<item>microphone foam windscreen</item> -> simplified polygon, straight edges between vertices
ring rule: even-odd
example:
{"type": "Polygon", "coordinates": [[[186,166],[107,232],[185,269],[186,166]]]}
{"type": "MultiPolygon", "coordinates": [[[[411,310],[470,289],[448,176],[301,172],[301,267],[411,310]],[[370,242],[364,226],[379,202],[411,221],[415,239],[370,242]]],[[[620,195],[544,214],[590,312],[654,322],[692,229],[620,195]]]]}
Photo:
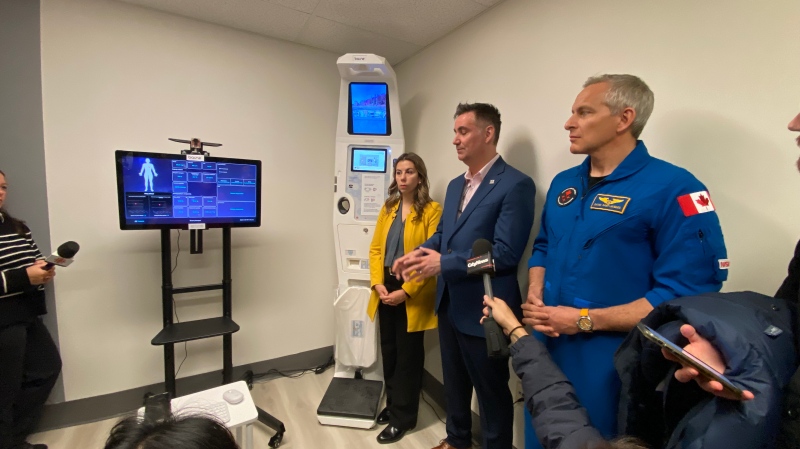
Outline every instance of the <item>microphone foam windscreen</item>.
{"type": "Polygon", "coordinates": [[[64,243],[58,247],[57,254],[61,257],[68,259],[74,257],[77,252],[79,251],[80,247],[78,243],[73,241],[69,241],[64,243]]]}
{"type": "Polygon", "coordinates": [[[473,256],[477,256],[491,252],[492,248],[492,243],[485,239],[477,239],[473,244],[472,248],[473,256]]]}

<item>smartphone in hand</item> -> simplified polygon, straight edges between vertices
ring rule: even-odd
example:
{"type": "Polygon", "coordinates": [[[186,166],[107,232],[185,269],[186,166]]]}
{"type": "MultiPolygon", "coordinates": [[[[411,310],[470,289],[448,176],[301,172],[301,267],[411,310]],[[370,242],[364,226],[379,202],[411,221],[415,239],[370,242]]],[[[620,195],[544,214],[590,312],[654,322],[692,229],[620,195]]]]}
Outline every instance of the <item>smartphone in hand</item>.
{"type": "Polygon", "coordinates": [[[704,377],[710,380],[714,380],[720,383],[723,388],[742,398],[742,390],[734,385],[730,380],[714,369],[693,355],[687,352],[654,330],[643,323],[639,323],[637,327],[644,336],[657,344],[675,357],[682,363],[693,367],[704,377]]]}

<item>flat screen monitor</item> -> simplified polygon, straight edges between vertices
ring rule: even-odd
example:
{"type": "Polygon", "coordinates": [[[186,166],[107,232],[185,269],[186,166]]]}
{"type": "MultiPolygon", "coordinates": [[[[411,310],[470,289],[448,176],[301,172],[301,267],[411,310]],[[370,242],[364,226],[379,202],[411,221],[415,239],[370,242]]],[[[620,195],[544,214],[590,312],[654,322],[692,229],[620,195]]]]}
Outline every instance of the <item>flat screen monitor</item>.
{"type": "Polygon", "coordinates": [[[144,152],[116,151],[115,156],[120,228],[124,230],[155,229],[188,229],[192,228],[235,227],[259,227],[261,220],[261,161],[216,157],[205,157],[144,152]]]}
{"type": "Polygon", "coordinates": [[[378,148],[352,148],[351,165],[351,172],[386,173],[386,166],[387,150],[378,148]]]}
{"type": "Polygon", "coordinates": [[[368,135],[387,136],[392,134],[388,93],[388,87],[386,83],[350,82],[349,87],[349,96],[348,133],[352,135],[368,135]]]}

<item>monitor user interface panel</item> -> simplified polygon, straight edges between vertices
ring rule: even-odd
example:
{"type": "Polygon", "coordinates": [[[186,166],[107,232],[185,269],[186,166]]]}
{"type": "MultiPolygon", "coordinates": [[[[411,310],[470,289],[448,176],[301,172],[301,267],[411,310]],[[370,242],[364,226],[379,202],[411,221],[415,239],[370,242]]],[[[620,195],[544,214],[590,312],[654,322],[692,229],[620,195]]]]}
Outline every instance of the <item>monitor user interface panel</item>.
{"type": "Polygon", "coordinates": [[[352,135],[367,135],[386,136],[391,135],[391,125],[388,92],[388,84],[382,83],[350,82],[349,87],[349,96],[348,133],[352,135]]]}
{"type": "Polygon", "coordinates": [[[261,161],[226,158],[188,156],[184,155],[122,151],[115,151],[118,193],[120,228],[124,230],[133,229],[156,229],[173,228],[186,229],[191,225],[210,227],[232,226],[237,227],[260,227],[261,177],[261,161]]]}
{"type": "Polygon", "coordinates": [[[351,165],[351,171],[354,172],[379,173],[386,173],[387,169],[386,161],[387,159],[387,149],[371,148],[352,148],[351,165]]]}

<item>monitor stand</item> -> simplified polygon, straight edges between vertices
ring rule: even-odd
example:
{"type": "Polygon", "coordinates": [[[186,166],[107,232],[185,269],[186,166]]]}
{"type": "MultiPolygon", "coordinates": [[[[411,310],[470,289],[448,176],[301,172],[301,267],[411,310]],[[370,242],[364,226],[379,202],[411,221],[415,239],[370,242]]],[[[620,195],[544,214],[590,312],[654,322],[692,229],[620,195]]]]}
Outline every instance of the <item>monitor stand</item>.
{"type": "MultiPolygon", "coordinates": [[[[232,319],[232,261],[231,226],[222,227],[223,247],[223,276],[222,283],[216,284],[175,288],[172,283],[171,248],[170,229],[161,229],[162,271],[162,301],[163,329],[150,343],[164,347],[165,388],[172,398],[177,397],[174,359],[174,347],[176,343],[219,336],[223,337],[223,362],[222,379],[224,385],[233,382],[232,334],[239,330],[239,326],[232,319]],[[200,320],[174,323],[174,295],[179,294],[222,289],[222,316],[200,320]]],[[[286,430],[282,422],[257,406],[259,422],[276,431],[269,441],[269,447],[276,448],[280,446],[286,430]]],[[[253,375],[252,371],[247,371],[244,376],[249,388],[252,389],[253,375]]]]}

